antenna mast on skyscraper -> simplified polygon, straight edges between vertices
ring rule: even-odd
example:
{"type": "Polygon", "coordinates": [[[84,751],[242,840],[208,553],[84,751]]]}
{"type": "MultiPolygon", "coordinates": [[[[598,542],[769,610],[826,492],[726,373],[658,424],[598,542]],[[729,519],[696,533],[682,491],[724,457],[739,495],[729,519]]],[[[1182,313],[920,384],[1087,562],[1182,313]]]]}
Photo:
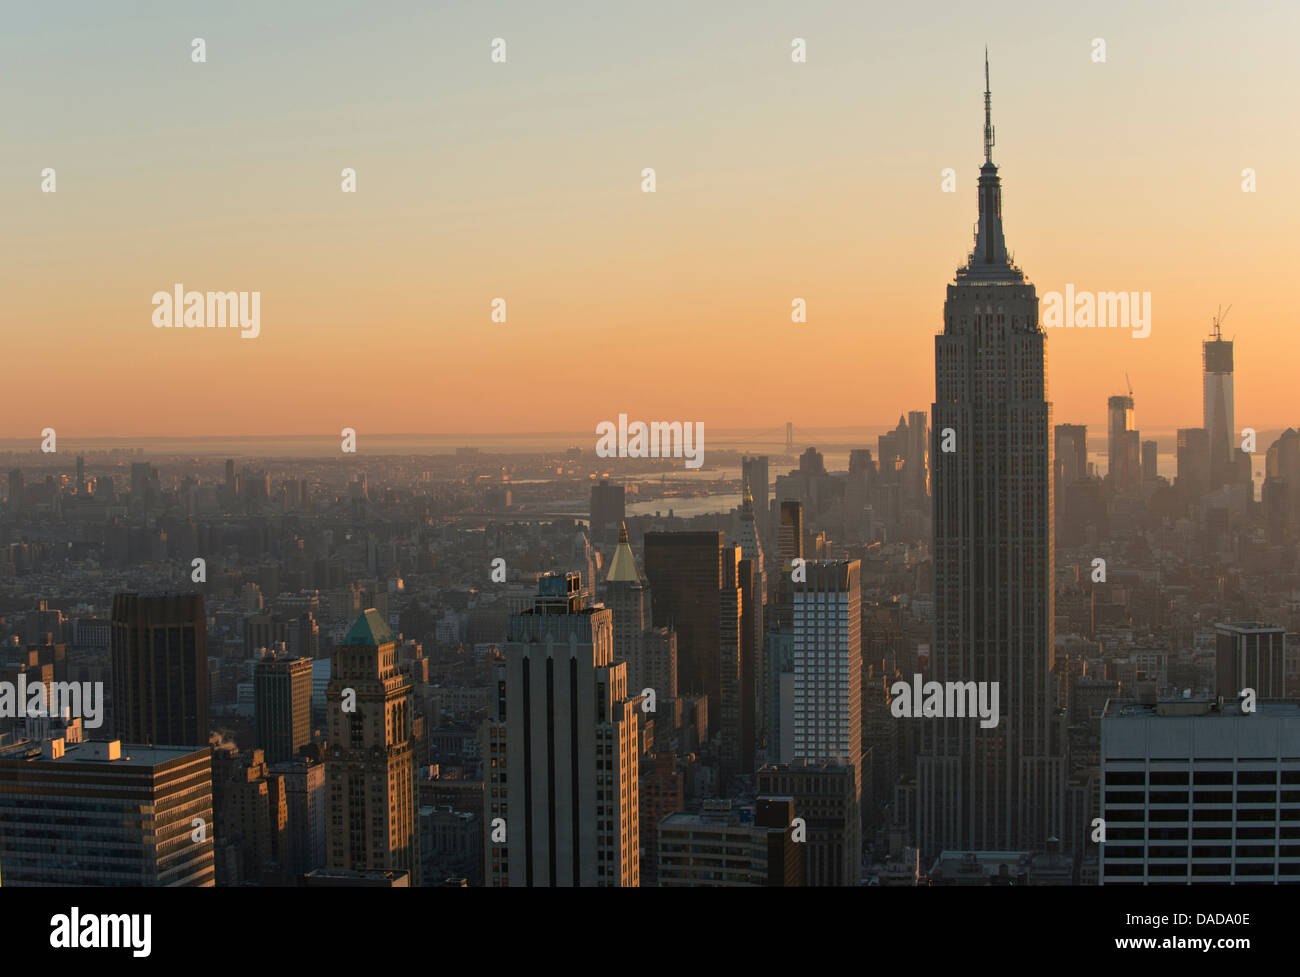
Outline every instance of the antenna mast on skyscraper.
{"type": "Polygon", "coordinates": [[[985,121],[984,138],[986,163],[991,163],[991,156],[994,143],[994,130],[991,120],[991,88],[989,80],[989,69],[988,50],[986,45],[985,67],[986,71],[986,90],[984,94],[986,123],[985,121]]]}

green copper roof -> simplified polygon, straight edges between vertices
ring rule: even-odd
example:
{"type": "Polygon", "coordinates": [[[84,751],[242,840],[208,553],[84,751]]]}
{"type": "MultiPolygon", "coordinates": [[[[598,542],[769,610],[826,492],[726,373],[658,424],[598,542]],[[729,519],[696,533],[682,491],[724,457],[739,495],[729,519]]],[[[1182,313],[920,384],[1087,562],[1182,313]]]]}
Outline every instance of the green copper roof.
{"type": "Polygon", "coordinates": [[[382,616],[376,609],[368,609],[363,612],[349,630],[342,643],[345,646],[379,647],[383,643],[394,641],[395,637],[382,616]]]}

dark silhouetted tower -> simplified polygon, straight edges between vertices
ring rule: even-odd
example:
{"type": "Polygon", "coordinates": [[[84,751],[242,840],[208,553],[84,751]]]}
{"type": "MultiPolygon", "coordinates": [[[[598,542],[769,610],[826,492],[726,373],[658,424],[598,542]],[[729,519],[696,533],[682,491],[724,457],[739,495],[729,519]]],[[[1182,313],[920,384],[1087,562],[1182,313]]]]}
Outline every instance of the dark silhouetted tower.
{"type": "Polygon", "coordinates": [[[724,581],[723,532],[650,532],[644,538],[645,576],[650,585],[652,613],[655,626],[672,628],[677,631],[678,684],[681,691],[687,693],[705,692],[710,698],[710,710],[720,706],[720,663],[718,654],[721,592],[724,584],[735,587],[734,572],[730,582],[724,581]]]}
{"type": "Polygon", "coordinates": [[[114,596],[110,622],[111,662],[115,735],[124,742],[165,746],[208,746],[209,740],[208,662],[205,606],[202,594],[161,593],[157,594],[120,593],[114,596]]]}

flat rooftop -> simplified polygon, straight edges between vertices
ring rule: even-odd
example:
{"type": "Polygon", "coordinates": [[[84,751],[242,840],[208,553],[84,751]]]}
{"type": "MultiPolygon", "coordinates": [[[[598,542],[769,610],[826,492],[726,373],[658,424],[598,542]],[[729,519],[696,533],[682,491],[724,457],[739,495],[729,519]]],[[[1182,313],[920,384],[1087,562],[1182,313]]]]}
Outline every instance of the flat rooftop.
{"type": "Polygon", "coordinates": [[[1300,718],[1300,701],[1292,699],[1257,699],[1255,713],[1243,713],[1238,700],[1226,701],[1220,709],[1217,700],[1177,698],[1144,703],[1136,700],[1120,699],[1108,699],[1101,718],[1108,720],[1167,718],[1232,717],[1266,716],[1272,718],[1300,718]]]}
{"type": "Polygon", "coordinates": [[[120,757],[109,760],[106,741],[91,741],[66,745],[64,755],[56,759],[42,757],[40,741],[23,741],[0,750],[0,760],[20,760],[37,761],[49,764],[74,764],[97,763],[108,765],[138,767],[153,767],[200,752],[207,753],[210,747],[181,747],[122,744],[120,757]]]}
{"type": "Polygon", "coordinates": [[[1296,763],[1300,757],[1300,704],[1293,700],[1257,700],[1254,713],[1243,712],[1237,699],[1219,706],[1217,700],[1173,699],[1159,702],[1110,699],[1103,711],[1101,725],[1101,764],[1126,762],[1191,762],[1210,761],[1226,763],[1296,763]]]}

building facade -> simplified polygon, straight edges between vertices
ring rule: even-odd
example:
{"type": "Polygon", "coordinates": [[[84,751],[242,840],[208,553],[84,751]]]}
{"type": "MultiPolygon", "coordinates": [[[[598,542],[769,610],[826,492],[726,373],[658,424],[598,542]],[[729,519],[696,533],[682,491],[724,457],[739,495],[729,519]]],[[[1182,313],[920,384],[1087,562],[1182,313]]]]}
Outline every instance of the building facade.
{"type": "Polygon", "coordinates": [[[209,741],[209,681],[206,618],[203,595],[172,593],[147,594],[123,593],[114,596],[110,623],[114,726],[117,738],[125,742],[175,746],[206,747],[209,741]]]}
{"type": "MultiPolygon", "coordinates": [[[[860,560],[846,561],[811,561],[804,566],[805,578],[793,582],[793,759],[833,763],[850,767],[854,771],[855,803],[860,807],[863,784],[862,743],[862,696],[860,560]]],[[[858,834],[847,840],[849,847],[856,849],[858,834]]]]}
{"type": "Polygon", "coordinates": [[[121,740],[68,743],[61,737],[38,743],[24,742],[0,752],[0,874],[5,886],[211,886],[215,884],[211,750],[122,744],[121,740]]]}
{"type": "Polygon", "coordinates": [[[996,683],[1003,706],[999,726],[985,729],[974,718],[948,716],[924,720],[914,808],[917,845],[930,858],[943,849],[1035,850],[1061,831],[1065,765],[1063,745],[1054,721],[1054,551],[1051,406],[1047,401],[1044,330],[1039,326],[1037,292],[1011,260],[1003,234],[1000,177],[992,160],[993,134],[986,65],[985,161],[979,176],[979,216],[974,249],[947,289],[942,333],[936,337],[936,398],[932,408],[934,623],[931,673],[941,683],[996,683]]]}
{"type": "Polygon", "coordinates": [[[361,614],[333,653],[327,699],[329,755],[326,770],[329,811],[327,869],[361,872],[408,872],[413,885],[420,885],[414,757],[412,685],[398,667],[396,639],[377,610],[370,609],[361,614]]]}
{"type": "Polygon", "coordinates": [[[1260,702],[1254,713],[1245,713],[1235,704],[1178,699],[1147,704],[1112,699],[1101,721],[1101,807],[1106,836],[1100,847],[1100,884],[1300,883],[1300,704],[1277,700],[1260,702]]]}
{"type": "Polygon", "coordinates": [[[753,806],[735,806],[729,801],[707,802],[701,812],[675,812],[659,823],[658,884],[665,887],[750,887],[757,886],[790,887],[803,885],[802,843],[795,839],[793,798],[759,797],[753,806]]]}
{"type": "Polygon", "coordinates": [[[1287,696],[1286,665],[1287,644],[1285,628],[1256,622],[1229,622],[1216,624],[1216,694],[1232,701],[1245,689],[1253,690],[1257,698],[1281,698],[1287,696]]]}
{"type": "Polygon", "coordinates": [[[256,663],[254,667],[254,690],[257,745],[264,750],[267,763],[273,764],[288,760],[311,741],[312,659],[303,657],[288,659],[269,657],[256,663]]]}
{"type": "Polygon", "coordinates": [[[496,696],[484,730],[486,811],[484,830],[485,874],[488,886],[639,886],[639,699],[629,695],[626,663],[613,660],[613,612],[589,603],[578,573],[542,575],[533,607],[510,617],[504,662],[496,667],[496,696]]]}

